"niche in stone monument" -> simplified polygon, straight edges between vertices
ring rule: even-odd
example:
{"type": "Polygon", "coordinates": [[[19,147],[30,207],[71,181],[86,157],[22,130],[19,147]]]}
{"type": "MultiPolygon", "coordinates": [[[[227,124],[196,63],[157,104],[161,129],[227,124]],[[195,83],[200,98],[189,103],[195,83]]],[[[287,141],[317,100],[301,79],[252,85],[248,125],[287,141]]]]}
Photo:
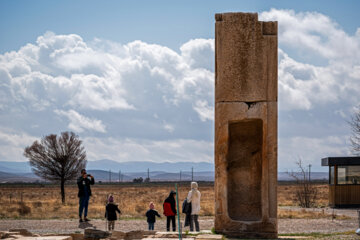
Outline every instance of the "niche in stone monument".
{"type": "Polygon", "coordinates": [[[229,150],[227,162],[228,186],[228,213],[231,219],[235,220],[252,221],[257,221],[261,220],[261,188],[262,152],[262,119],[256,119],[254,120],[248,120],[232,123],[229,124],[229,150]],[[230,204],[236,202],[238,204],[230,204]]]}

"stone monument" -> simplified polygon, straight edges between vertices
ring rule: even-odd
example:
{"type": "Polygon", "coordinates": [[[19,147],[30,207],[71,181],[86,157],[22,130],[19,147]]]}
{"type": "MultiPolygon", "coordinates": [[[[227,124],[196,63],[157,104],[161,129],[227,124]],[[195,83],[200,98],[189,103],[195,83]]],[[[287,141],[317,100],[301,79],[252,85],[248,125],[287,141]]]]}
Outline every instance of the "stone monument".
{"type": "Polygon", "coordinates": [[[225,13],[215,15],[216,20],[215,49],[216,58],[215,67],[215,231],[230,236],[252,238],[277,238],[277,22],[259,22],[257,13],[225,13]]]}

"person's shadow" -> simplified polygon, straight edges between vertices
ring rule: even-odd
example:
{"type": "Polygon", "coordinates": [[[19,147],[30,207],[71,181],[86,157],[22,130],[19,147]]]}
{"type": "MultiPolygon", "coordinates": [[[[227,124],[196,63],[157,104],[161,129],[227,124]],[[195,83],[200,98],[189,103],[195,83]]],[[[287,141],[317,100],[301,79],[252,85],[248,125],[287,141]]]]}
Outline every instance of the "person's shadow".
{"type": "Polygon", "coordinates": [[[82,229],[88,228],[89,227],[93,227],[93,225],[91,223],[87,222],[80,222],[78,227],[82,229]]]}

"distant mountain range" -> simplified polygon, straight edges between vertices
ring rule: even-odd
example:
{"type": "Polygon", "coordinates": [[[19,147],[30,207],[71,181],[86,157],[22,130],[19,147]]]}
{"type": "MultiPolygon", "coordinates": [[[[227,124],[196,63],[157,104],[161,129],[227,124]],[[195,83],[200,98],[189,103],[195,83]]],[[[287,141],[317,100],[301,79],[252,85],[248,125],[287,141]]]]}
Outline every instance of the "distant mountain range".
{"type": "MultiPolygon", "coordinates": [[[[122,162],[122,163],[111,160],[103,159],[105,160],[92,161],[88,161],[87,166],[87,171],[95,177],[96,181],[110,182],[126,181],[131,181],[135,178],[143,177],[143,179],[147,178],[148,168],[151,181],[180,181],[180,170],[181,172],[181,181],[190,181],[192,177],[192,167],[194,171],[194,180],[199,181],[214,181],[214,164],[205,162],[194,163],[192,162],[177,162],[173,163],[169,162],[157,163],[144,161],[140,162],[122,162]]],[[[31,168],[28,162],[8,162],[0,161],[0,182],[30,182],[41,181],[41,179],[31,172],[31,168]]],[[[328,172],[312,172],[310,177],[314,180],[324,180],[328,179],[328,172]]],[[[286,172],[278,172],[278,181],[286,181],[293,180],[286,172]]]]}
{"type": "MultiPolygon", "coordinates": [[[[147,172],[148,168],[151,171],[162,171],[166,172],[177,173],[181,171],[191,171],[192,167],[196,171],[209,171],[214,172],[214,163],[200,162],[195,163],[193,162],[166,162],[158,163],[146,161],[120,162],[115,161],[111,160],[104,159],[102,160],[92,161],[88,161],[86,168],[89,170],[100,170],[118,172],[120,171],[128,173],[139,172],[147,172]]],[[[0,161],[0,171],[10,173],[24,173],[31,172],[31,168],[29,162],[18,162],[0,161]]]]}
{"type": "MultiPolygon", "coordinates": [[[[178,173],[180,170],[185,171],[191,171],[191,168],[194,168],[194,171],[214,171],[214,163],[200,162],[195,163],[193,162],[166,162],[158,163],[146,161],[122,162],[118,162],[111,160],[103,159],[105,160],[92,161],[88,161],[87,165],[87,169],[92,170],[92,169],[109,171],[110,170],[116,172],[120,171],[125,172],[146,172],[148,169],[152,171],[163,171],[167,172],[178,173]]],[[[1,161],[0,164],[1,167],[1,161]]]]}

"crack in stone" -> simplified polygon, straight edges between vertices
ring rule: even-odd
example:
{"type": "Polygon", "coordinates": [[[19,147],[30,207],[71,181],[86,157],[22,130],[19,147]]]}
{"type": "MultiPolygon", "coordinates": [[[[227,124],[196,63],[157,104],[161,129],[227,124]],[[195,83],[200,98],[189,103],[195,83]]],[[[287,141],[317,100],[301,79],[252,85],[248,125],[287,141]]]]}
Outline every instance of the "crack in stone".
{"type": "Polygon", "coordinates": [[[256,102],[244,102],[247,104],[248,108],[249,109],[258,103],[256,102]]]}

